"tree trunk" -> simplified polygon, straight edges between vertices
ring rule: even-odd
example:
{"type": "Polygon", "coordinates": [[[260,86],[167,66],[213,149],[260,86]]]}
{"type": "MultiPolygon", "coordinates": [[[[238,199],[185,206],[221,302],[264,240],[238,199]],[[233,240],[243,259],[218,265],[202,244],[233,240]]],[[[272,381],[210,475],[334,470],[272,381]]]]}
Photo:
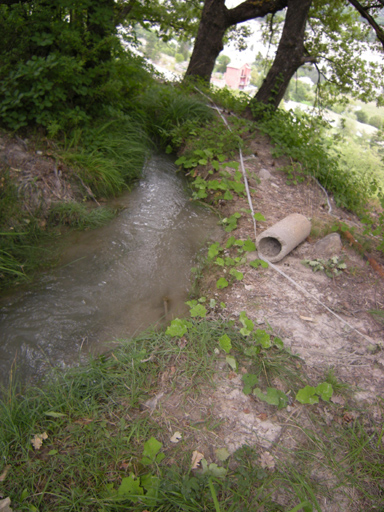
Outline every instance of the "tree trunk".
{"type": "Polygon", "coordinates": [[[306,62],[313,62],[314,59],[305,56],[304,41],[305,28],[309,10],[313,0],[288,0],[288,8],[282,34],[274,61],[262,85],[248,107],[248,114],[253,117],[258,117],[256,112],[258,104],[266,105],[273,110],[277,109],[285,93],[291,79],[299,67],[300,67],[306,62]]]}
{"type": "Polygon", "coordinates": [[[225,6],[225,0],[206,0],[204,6],[202,13],[197,36],[192,55],[186,72],[186,76],[195,76],[209,82],[215,63],[217,57],[223,48],[223,38],[227,28],[226,11],[229,11],[225,6]]]}
{"type": "Polygon", "coordinates": [[[193,51],[185,77],[186,76],[195,76],[209,82],[217,58],[223,47],[223,40],[226,30],[236,24],[272,13],[284,8],[287,4],[287,0],[265,0],[261,1],[247,0],[243,2],[235,8],[229,9],[225,6],[225,0],[205,0],[198,31],[193,51]]]}

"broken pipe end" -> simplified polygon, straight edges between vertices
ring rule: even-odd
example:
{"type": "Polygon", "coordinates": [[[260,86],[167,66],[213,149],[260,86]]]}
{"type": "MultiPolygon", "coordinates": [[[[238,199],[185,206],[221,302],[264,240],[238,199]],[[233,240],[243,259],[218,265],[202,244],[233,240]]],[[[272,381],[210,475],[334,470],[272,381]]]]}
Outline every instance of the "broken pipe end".
{"type": "Polygon", "coordinates": [[[309,236],[311,229],[311,222],[303,215],[295,213],[288,216],[263,232],[257,238],[257,247],[260,257],[264,258],[272,263],[278,262],[288,254],[309,236]]]}

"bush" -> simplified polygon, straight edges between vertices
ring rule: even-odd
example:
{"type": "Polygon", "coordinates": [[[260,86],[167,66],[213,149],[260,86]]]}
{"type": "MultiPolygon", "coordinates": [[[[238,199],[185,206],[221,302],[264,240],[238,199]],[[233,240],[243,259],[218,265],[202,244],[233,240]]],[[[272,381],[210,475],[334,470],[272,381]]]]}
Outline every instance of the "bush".
{"type": "Polygon", "coordinates": [[[358,121],[361,123],[367,124],[368,122],[368,114],[366,111],[362,110],[356,110],[355,113],[355,115],[358,121]]]}
{"type": "Polygon", "coordinates": [[[383,117],[382,117],[379,115],[375,115],[371,117],[370,116],[368,123],[370,125],[375,127],[379,129],[383,127],[384,125],[383,117]]]}
{"type": "Polygon", "coordinates": [[[282,111],[270,112],[264,108],[264,116],[259,125],[260,130],[269,135],[275,145],[274,152],[276,156],[285,155],[291,158],[293,162],[300,162],[305,171],[316,178],[327,190],[333,194],[337,205],[358,213],[362,213],[368,200],[377,190],[378,186],[376,178],[371,174],[363,174],[340,165],[340,155],[333,153],[329,149],[333,146],[334,140],[326,136],[327,123],[320,118],[313,118],[304,113],[300,115],[282,111]]]}

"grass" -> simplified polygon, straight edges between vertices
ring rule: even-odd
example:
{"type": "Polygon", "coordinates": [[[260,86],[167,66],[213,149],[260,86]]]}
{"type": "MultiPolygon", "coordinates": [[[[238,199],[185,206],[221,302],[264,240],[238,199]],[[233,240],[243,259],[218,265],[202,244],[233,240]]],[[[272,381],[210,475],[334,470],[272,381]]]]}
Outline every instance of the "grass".
{"type": "Polygon", "coordinates": [[[58,151],[58,157],[76,170],[83,183],[97,196],[113,196],[120,193],[139,177],[150,147],[150,141],[141,124],[129,116],[120,114],[114,118],[99,120],[98,125],[82,130],[75,130],[72,135],[65,140],[63,149],[58,151]]]}
{"type": "Polygon", "coordinates": [[[139,100],[139,104],[144,113],[148,133],[165,149],[168,144],[172,141],[172,149],[176,151],[183,142],[183,138],[188,136],[201,125],[213,119],[212,111],[201,98],[194,95],[187,94],[186,91],[179,87],[163,86],[159,85],[152,88],[143,94],[139,100]]]}
{"type": "Polygon", "coordinates": [[[79,230],[93,229],[102,226],[113,219],[115,215],[114,211],[107,207],[99,207],[90,210],[85,204],[74,202],[59,202],[53,204],[50,210],[49,217],[50,222],[56,225],[66,225],[79,230]]]}
{"type": "MultiPolygon", "coordinates": [[[[256,443],[254,447],[245,445],[230,456],[225,456],[196,470],[191,470],[191,453],[206,443],[222,448],[225,423],[214,415],[204,413],[202,422],[196,422],[189,407],[206,410],[207,399],[223,382],[224,375],[233,373],[230,367],[222,369],[223,355],[217,354],[218,341],[225,333],[232,341],[234,358],[254,371],[259,363],[260,373],[268,376],[259,384],[264,387],[273,378],[278,378],[294,392],[308,380],[297,359],[281,348],[262,349],[257,356],[245,356],[249,343],[233,322],[192,320],[183,336],[171,336],[161,331],[148,332],[89,362],[65,372],[56,370],[38,387],[21,390],[12,379],[0,402],[1,429],[0,434],[0,495],[11,498],[12,506],[20,511],[115,511],[119,510],[194,511],[322,511],[324,500],[352,507],[351,492],[355,503],[353,510],[383,506],[384,468],[383,431],[367,412],[353,413],[340,405],[322,402],[315,406],[295,406],[293,412],[267,405],[268,416],[278,415],[278,420],[290,434],[284,438],[294,440],[294,449],[282,439],[268,450],[272,461],[269,466],[264,464],[265,450],[256,443]],[[182,442],[175,444],[168,441],[176,429],[182,432],[182,442]],[[43,444],[35,450],[31,442],[38,436],[43,444]],[[161,390],[163,394],[154,408],[153,401],[161,390]],[[285,380],[287,368],[296,375],[285,380]]],[[[335,375],[330,371],[327,377],[337,386],[335,375]]]]}

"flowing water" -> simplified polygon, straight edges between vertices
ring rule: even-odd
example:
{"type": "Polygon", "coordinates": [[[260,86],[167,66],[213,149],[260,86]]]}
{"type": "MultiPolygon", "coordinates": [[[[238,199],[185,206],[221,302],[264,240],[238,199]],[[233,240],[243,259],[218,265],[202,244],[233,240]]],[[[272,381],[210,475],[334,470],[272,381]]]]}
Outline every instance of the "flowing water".
{"type": "Polygon", "coordinates": [[[2,298],[0,304],[0,379],[5,381],[14,360],[23,380],[39,377],[51,366],[72,365],[90,352],[99,352],[108,349],[107,341],[130,337],[163,319],[167,309],[167,320],[184,312],[190,281],[190,269],[193,265],[198,251],[208,239],[220,236],[216,218],[205,209],[194,206],[188,198],[185,181],[176,173],[176,169],[169,158],[156,156],[149,162],[137,187],[130,193],[118,199],[125,208],[108,226],[88,232],[77,233],[63,255],[59,268],[42,276],[32,287],[2,298]]]}

